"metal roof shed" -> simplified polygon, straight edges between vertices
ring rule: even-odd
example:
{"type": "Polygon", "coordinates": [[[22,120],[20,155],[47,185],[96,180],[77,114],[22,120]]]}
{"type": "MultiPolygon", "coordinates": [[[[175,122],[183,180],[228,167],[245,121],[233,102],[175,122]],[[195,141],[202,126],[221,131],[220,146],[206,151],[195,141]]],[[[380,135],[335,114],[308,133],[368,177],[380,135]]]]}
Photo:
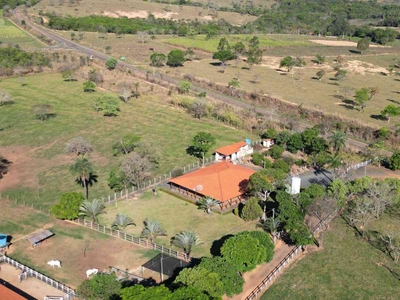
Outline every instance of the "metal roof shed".
{"type": "Polygon", "coordinates": [[[29,235],[26,239],[33,245],[31,246],[35,246],[37,245],[41,242],[54,235],[54,233],[48,230],[43,230],[36,233],[29,235]]]}

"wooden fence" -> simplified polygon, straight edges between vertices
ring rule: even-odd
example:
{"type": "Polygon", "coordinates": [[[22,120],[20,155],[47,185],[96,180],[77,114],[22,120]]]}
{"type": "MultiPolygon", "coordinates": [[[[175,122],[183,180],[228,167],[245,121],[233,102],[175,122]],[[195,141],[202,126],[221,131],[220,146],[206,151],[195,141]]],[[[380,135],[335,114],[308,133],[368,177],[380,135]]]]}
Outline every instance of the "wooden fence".
{"type": "MultiPolygon", "coordinates": [[[[291,250],[279,263],[261,282],[244,300],[251,300],[258,299],[262,295],[264,290],[268,288],[272,281],[275,279],[285,266],[289,264],[291,260],[301,252],[301,246],[297,246],[291,250]]],[[[311,231],[311,233],[315,234],[322,228],[336,215],[336,211],[331,212],[325,219],[320,221],[311,231]]]]}
{"type": "Polygon", "coordinates": [[[100,225],[96,223],[90,222],[80,218],[72,221],[72,222],[86,227],[99,232],[115,237],[119,238],[130,243],[138,245],[145,248],[156,250],[169,255],[183,260],[188,261],[187,255],[183,252],[178,251],[153,243],[147,239],[133,236],[129,234],[100,225]]]}
{"type": "Polygon", "coordinates": [[[66,294],[65,296],[59,297],[59,299],[63,299],[67,300],[71,299],[77,295],[75,291],[71,288],[49,277],[38,272],[27,266],[22,264],[15,260],[5,255],[3,255],[0,259],[0,263],[4,262],[9,264],[24,272],[26,272],[27,276],[29,276],[34,277],[59,290],[66,294]]]}

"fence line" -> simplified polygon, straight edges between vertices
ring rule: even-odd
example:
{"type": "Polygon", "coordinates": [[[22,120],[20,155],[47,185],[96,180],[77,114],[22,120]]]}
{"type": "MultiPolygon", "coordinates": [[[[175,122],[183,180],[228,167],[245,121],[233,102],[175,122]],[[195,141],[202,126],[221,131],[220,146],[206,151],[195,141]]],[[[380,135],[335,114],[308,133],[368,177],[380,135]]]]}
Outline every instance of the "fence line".
{"type": "MultiPolygon", "coordinates": [[[[152,179],[145,180],[142,184],[139,185],[139,189],[136,187],[131,187],[119,192],[115,192],[113,195],[109,195],[105,197],[101,197],[101,200],[106,204],[113,204],[117,201],[128,199],[140,191],[148,189],[152,187],[155,187],[160,184],[169,179],[173,178],[173,172],[171,172],[155,177],[152,179]]],[[[183,174],[187,173],[201,167],[200,160],[196,163],[190,164],[181,168],[183,170],[183,174]]],[[[205,164],[208,164],[214,161],[214,157],[212,156],[205,159],[205,164]]]]}
{"type": "Polygon", "coordinates": [[[144,280],[145,278],[142,277],[137,275],[132,274],[128,272],[115,267],[110,266],[109,269],[113,272],[118,275],[119,273],[124,275],[125,278],[128,278],[137,280],[137,282],[140,282],[144,280]]]}
{"type": "MultiPolygon", "coordinates": [[[[290,263],[293,258],[298,255],[302,246],[297,246],[291,250],[279,263],[261,282],[244,300],[251,300],[256,299],[263,294],[263,290],[266,289],[273,279],[275,279],[285,266],[290,263]]],[[[320,221],[310,232],[314,234],[316,233],[331,220],[336,213],[336,209],[328,215],[325,219],[320,221]]]]}
{"type": "Polygon", "coordinates": [[[116,230],[112,229],[96,223],[87,221],[81,218],[71,221],[76,224],[82,225],[90,229],[121,239],[130,243],[138,245],[145,248],[156,250],[169,255],[183,260],[188,261],[188,257],[185,253],[168,248],[151,242],[147,239],[138,237],[133,237],[135,236],[116,230]]]}
{"type": "Polygon", "coordinates": [[[75,291],[71,288],[49,277],[38,272],[27,266],[22,264],[15,260],[5,255],[3,255],[0,259],[0,263],[4,262],[9,264],[24,272],[26,272],[27,276],[29,276],[34,277],[59,290],[67,294],[61,298],[63,299],[68,300],[69,300],[73,298],[73,297],[77,295],[75,291]]]}
{"type": "Polygon", "coordinates": [[[346,168],[346,172],[349,172],[351,170],[355,170],[366,166],[374,161],[374,159],[369,159],[371,160],[364,161],[364,162],[352,165],[346,168]]]}

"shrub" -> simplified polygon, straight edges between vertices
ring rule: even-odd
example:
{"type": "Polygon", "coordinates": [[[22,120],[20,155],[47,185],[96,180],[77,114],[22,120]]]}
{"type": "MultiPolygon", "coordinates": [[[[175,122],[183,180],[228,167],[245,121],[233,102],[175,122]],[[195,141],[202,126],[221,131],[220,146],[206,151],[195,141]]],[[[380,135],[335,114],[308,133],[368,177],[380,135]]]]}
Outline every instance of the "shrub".
{"type": "Polygon", "coordinates": [[[55,217],[59,219],[63,219],[72,220],[78,218],[79,209],[84,200],[84,196],[80,193],[72,192],[68,192],[63,194],[62,195],[59,203],[51,207],[51,212],[55,217]]]}
{"type": "Polygon", "coordinates": [[[104,116],[117,116],[120,109],[119,108],[119,103],[118,99],[109,96],[106,96],[96,99],[95,104],[95,109],[96,111],[100,111],[102,112],[104,116]]]}
{"type": "Polygon", "coordinates": [[[263,211],[261,207],[258,203],[258,198],[254,197],[251,197],[246,203],[242,210],[241,214],[241,218],[246,221],[250,221],[259,219],[263,213],[263,211]]]}
{"type": "Polygon", "coordinates": [[[184,174],[184,170],[183,169],[179,167],[175,167],[171,172],[171,177],[173,178],[178,177],[184,174]]]}
{"type": "Polygon", "coordinates": [[[284,148],[280,146],[276,145],[274,145],[269,149],[268,153],[272,158],[277,159],[281,158],[284,151],[284,148]]]}
{"type": "Polygon", "coordinates": [[[88,81],[83,83],[83,88],[84,92],[95,92],[96,85],[95,83],[91,81],[88,81]]]}
{"type": "Polygon", "coordinates": [[[118,62],[116,58],[110,58],[106,61],[105,66],[106,66],[108,70],[114,70],[116,67],[118,62]]]}
{"type": "Polygon", "coordinates": [[[153,53],[150,57],[150,61],[151,61],[150,65],[153,66],[158,67],[162,67],[164,64],[166,60],[166,56],[164,54],[160,53],[153,53]]]}
{"type": "Polygon", "coordinates": [[[395,152],[389,159],[389,168],[393,170],[399,170],[400,168],[400,152],[395,152]]]}
{"type": "Polygon", "coordinates": [[[277,135],[278,135],[278,133],[275,128],[269,128],[266,132],[261,135],[261,138],[268,139],[268,138],[271,139],[276,139],[277,135]]]}
{"type": "Polygon", "coordinates": [[[277,160],[273,163],[272,167],[275,169],[279,169],[286,173],[289,173],[290,171],[290,167],[284,160],[280,159],[278,160],[277,160]]]}
{"type": "Polygon", "coordinates": [[[9,105],[14,103],[14,102],[11,95],[6,91],[4,90],[0,90],[0,107],[5,105],[9,105]]]}

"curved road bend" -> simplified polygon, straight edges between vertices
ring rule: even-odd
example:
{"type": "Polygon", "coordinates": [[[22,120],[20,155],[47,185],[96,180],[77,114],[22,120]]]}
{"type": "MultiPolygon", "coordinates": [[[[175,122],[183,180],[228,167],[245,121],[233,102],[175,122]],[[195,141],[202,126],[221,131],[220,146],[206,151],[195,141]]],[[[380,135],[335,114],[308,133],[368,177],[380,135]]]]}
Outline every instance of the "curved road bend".
{"type": "MultiPolygon", "coordinates": [[[[56,34],[42,26],[38,26],[29,21],[25,23],[34,29],[34,30],[55,41],[61,44],[63,44],[73,49],[98,59],[105,62],[111,57],[107,55],[76,43],[56,34]]],[[[211,97],[217,100],[236,106],[246,109],[254,109],[258,113],[265,115],[270,113],[268,110],[257,107],[247,103],[236,100],[223,94],[218,93],[212,90],[206,89],[197,85],[193,84],[192,85],[191,89],[198,93],[205,92],[211,97]]],[[[348,146],[352,146],[357,148],[360,150],[365,150],[368,145],[365,143],[349,138],[347,141],[348,146]]],[[[131,70],[145,74],[146,72],[137,68],[135,66],[122,61],[118,61],[119,65],[131,70]]],[[[177,85],[179,84],[179,80],[163,74],[162,77],[159,73],[159,79],[177,85]]],[[[15,8],[14,15],[17,20],[21,20],[22,18],[19,11],[15,8]]],[[[303,128],[311,127],[305,123],[300,123],[303,128]]]]}

